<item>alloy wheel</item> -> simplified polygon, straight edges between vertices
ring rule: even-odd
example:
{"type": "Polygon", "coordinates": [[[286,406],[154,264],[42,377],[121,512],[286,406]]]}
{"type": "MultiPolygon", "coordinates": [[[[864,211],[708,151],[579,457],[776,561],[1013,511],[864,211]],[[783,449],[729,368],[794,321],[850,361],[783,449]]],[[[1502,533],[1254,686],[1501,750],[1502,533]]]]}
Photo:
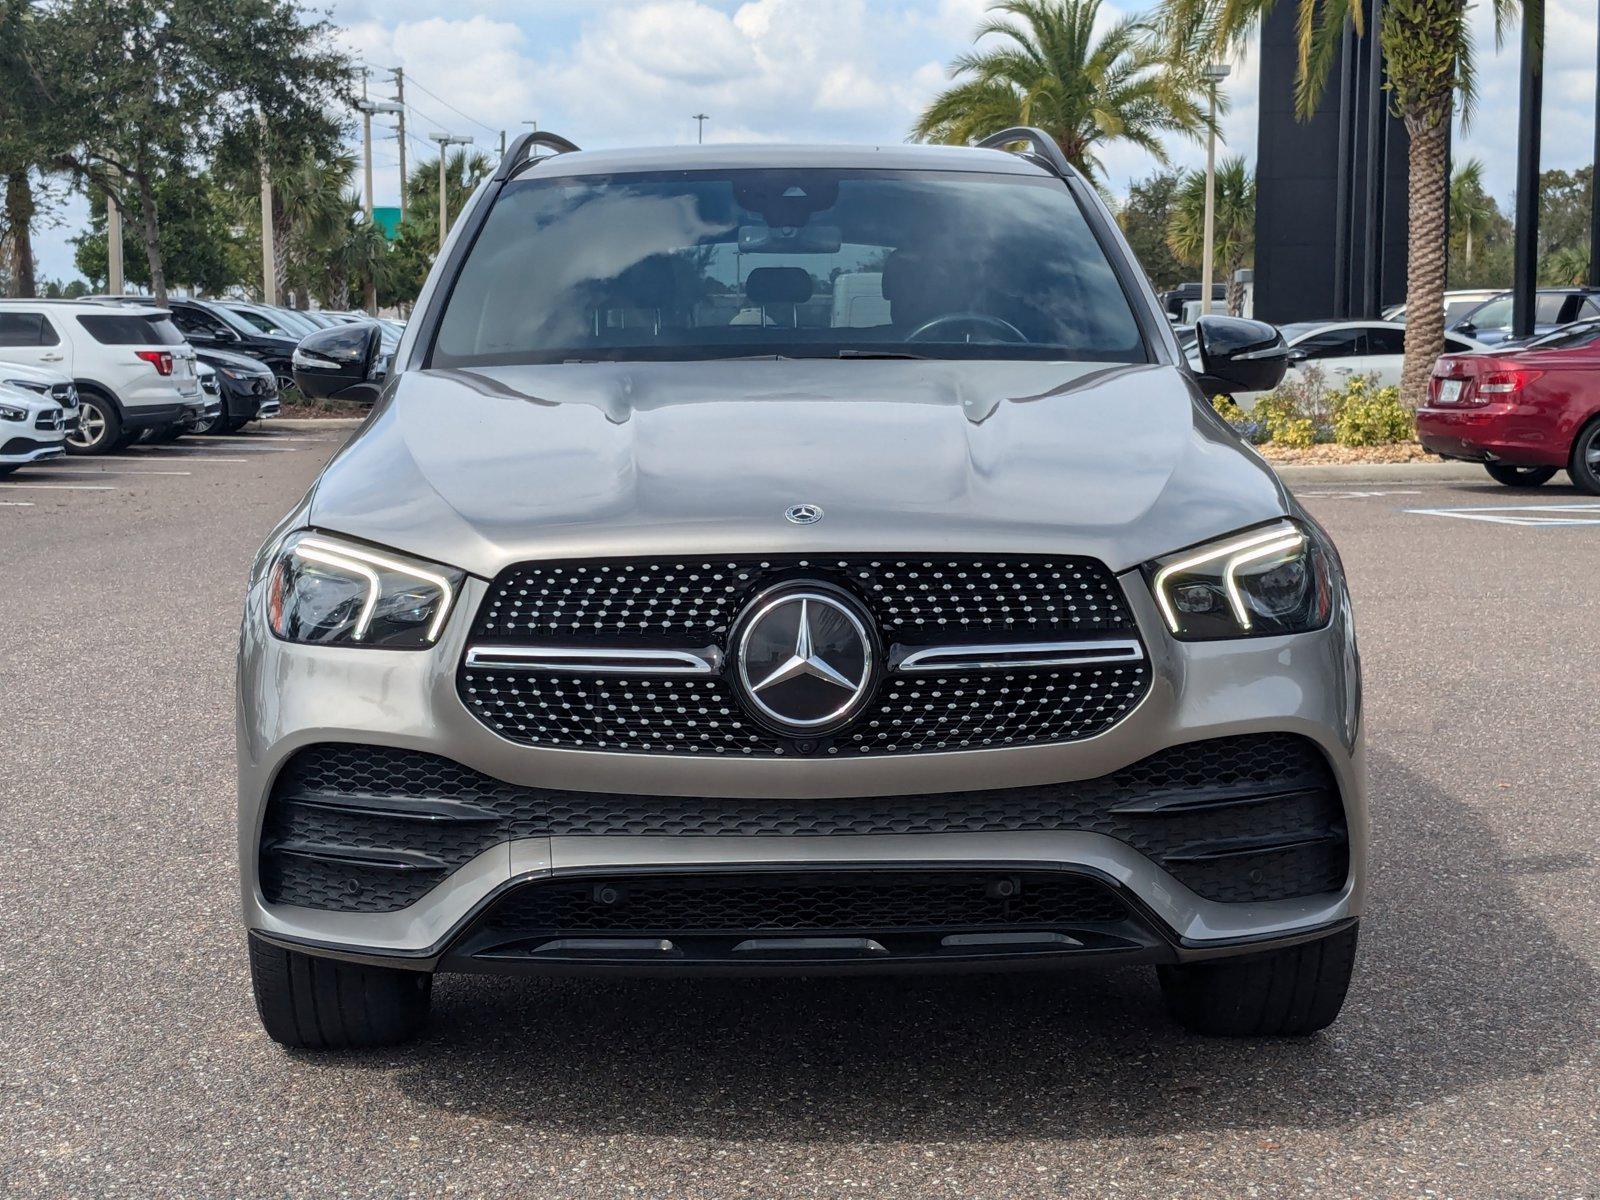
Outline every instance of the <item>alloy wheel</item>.
{"type": "Polygon", "coordinates": [[[81,449],[91,449],[98,445],[105,435],[107,422],[104,412],[94,400],[83,399],[80,403],[78,428],[67,435],[67,440],[70,444],[81,449]]]}

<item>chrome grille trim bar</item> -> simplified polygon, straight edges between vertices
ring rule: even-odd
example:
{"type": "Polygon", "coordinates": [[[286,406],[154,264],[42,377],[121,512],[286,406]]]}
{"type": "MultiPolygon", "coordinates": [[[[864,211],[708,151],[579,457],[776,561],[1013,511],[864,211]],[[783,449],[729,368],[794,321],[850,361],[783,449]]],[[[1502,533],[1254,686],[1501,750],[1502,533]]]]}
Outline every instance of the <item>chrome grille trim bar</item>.
{"type": "Polygon", "coordinates": [[[582,674],[705,676],[719,674],[724,656],[715,646],[698,649],[642,649],[595,647],[571,647],[485,644],[469,647],[464,663],[469,667],[582,674]]]}
{"type": "Polygon", "coordinates": [[[1095,639],[1064,642],[1045,642],[940,646],[915,649],[897,648],[891,653],[890,670],[908,673],[926,673],[1040,667],[1075,666],[1098,663],[1127,663],[1140,661],[1145,657],[1142,643],[1134,639],[1095,639]]]}

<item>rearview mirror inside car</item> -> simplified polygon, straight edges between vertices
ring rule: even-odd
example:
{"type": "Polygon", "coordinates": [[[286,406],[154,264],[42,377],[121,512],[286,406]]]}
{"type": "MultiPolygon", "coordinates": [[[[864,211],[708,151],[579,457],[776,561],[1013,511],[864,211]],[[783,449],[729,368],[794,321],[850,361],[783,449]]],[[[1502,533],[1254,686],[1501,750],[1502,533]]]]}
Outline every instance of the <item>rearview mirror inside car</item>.
{"type": "Polygon", "coordinates": [[[372,320],[323,329],[307,335],[297,344],[292,357],[293,375],[297,387],[305,397],[320,399],[339,399],[368,403],[375,400],[386,372],[381,369],[379,358],[381,327],[372,320]]]}
{"type": "Polygon", "coordinates": [[[1289,361],[1289,353],[1280,332],[1270,324],[1240,318],[1206,315],[1196,321],[1197,345],[1201,367],[1198,383],[1208,396],[1271,390],[1282,380],[1289,361]]]}

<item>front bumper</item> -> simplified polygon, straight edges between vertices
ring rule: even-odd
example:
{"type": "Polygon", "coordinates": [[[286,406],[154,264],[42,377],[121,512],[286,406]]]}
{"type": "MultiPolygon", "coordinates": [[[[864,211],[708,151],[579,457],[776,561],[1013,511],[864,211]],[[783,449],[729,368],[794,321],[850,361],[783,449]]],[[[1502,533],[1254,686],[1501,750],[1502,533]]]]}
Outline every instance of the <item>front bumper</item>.
{"type": "Polygon", "coordinates": [[[315,952],[424,969],[772,969],[1050,963],[1110,956],[1173,962],[1285,944],[1334,930],[1362,912],[1367,820],[1360,729],[1359,671],[1348,609],[1343,603],[1327,629],[1301,636],[1184,644],[1167,637],[1144,582],[1132,572],[1120,580],[1149,649],[1154,678],[1149,693],[1129,715],[1104,733],[1077,742],[841,760],[703,758],[527,748],[501,739],[468,713],[456,691],[456,670],[485,584],[470,579],[437,647],[429,652],[334,649],[285,644],[265,634],[259,585],[247,600],[239,673],[240,858],[244,921],[258,935],[315,952]],[[512,838],[484,848],[414,902],[392,912],[348,912],[266,902],[257,855],[269,793],[282,768],[299,749],[327,742],[387,746],[439,755],[498,780],[527,787],[656,796],[820,801],[831,797],[885,797],[1057,784],[1106,776],[1165,748],[1205,739],[1284,732],[1308,739],[1325,757],[1343,806],[1349,870],[1341,885],[1311,896],[1243,903],[1206,899],[1118,836],[1087,830],[684,836],[562,835],[512,838]],[[954,950],[926,943],[851,954],[784,955],[757,960],[712,952],[649,958],[647,950],[487,958],[475,952],[482,913],[529,882],[672,874],[700,877],[778,871],[980,871],[992,874],[1063,872],[1095,881],[1128,907],[1132,923],[1118,930],[1082,927],[1076,948],[1023,945],[954,950]]]}
{"type": "Polygon", "coordinates": [[[65,429],[54,435],[41,438],[26,436],[16,436],[0,440],[0,464],[12,466],[41,462],[64,457],[65,453],[65,429]]]}

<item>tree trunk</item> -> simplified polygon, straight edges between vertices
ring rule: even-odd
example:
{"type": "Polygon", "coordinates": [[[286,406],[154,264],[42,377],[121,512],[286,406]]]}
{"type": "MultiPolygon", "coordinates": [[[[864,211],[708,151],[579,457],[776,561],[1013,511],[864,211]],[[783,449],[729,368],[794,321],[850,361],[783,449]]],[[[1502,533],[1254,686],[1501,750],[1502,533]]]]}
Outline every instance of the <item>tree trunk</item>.
{"type": "Polygon", "coordinates": [[[6,174],[6,199],[3,225],[6,233],[6,245],[10,259],[10,295],[29,299],[35,295],[36,286],[31,238],[31,225],[35,215],[35,205],[27,168],[16,168],[6,174]]]}
{"type": "Polygon", "coordinates": [[[1408,241],[1405,348],[1400,394],[1404,403],[1414,409],[1425,403],[1434,362],[1444,350],[1443,295],[1446,287],[1447,119],[1436,118],[1429,124],[1408,120],[1409,146],[1408,241]]]}
{"type": "Polygon", "coordinates": [[[142,163],[138,167],[137,183],[140,211],[140,229],[144,241],[149,271],[152,296],[155,304],[160,307],[166,307],[167,293],[159,241],[159,225],[157,207],[150,175],[142,163]]]}
{"type": "Polygon", "coordinates": [[[1244,284],[1237,278],[1243,268],[1243,261],[1236,260],[1227,264],[1226,298],[1225,302],[1228,314],[1234,317],[1241,317],[1244,294],[1244,284]]]}

